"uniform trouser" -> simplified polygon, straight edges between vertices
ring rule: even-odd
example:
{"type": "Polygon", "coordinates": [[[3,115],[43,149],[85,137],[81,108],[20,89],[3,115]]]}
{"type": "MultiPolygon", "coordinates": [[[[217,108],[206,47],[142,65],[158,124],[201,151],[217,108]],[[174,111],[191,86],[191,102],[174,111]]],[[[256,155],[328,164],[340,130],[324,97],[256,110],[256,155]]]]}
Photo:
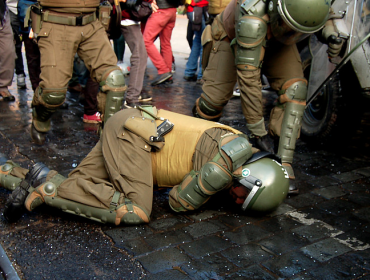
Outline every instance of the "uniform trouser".
{"type": "Polygon", "coordinates": [[[139,25],[131,25],[127,26],[121,26],[121,31],[131,52],[130,62],[131,66],[128,87],[126,94],[126,99],[127,103],[138,102],[143,86],[145,71],[147,64],[147,58],[148,58],[142,33],[139,25]]]}
{"type": "Polygon", "coordinates": [[[9,14],[7,12],[5,15],[4,26],[0,25],[0,90],[5,89],[12,84],[12,80],[14,75],[15,59],[16,55],[14,46],[12,29],[11,27],[9,14]]]}
{"type": "MultiPolygon", "coordinates": [[[[42,28],[38,36],[38,44],[41,56],[41,61],[40,88],[60,92],[66,91],[68,83],[72,76],[73,68],[73,62],[76,52],[84,62],[92,77],[95,81],[100,82],[103,74],[112,67],[116,67],[117,59],[107,36],[104,28],[98,20],[84,26],[71,26],[58,24],[47,22],[43,22],[42,28]]],[[[34,98],[33,105],[39,105],[39,101],[34,98]]]]}
{"type": "Polygon", "coordinates": [[[152,208],[153,186],[151,155],[151,147],[141,138],[126,130],[123,125],[128,117],[135,116],[140,116],[140,112],[135,109],[127,109],[118,112],[110,118],[106,124],[102,134],[101,139],[88,155],[58,188],[58,196],[70,200],[94,207],[108,209],[115,191],[122,193],[118,204],[122,204],[125,196],[133,202],[140,206],[150,215],[152,208]]]}
{"type": "MultiPolygon", "coordinates": [[[[261,74],[261,70],[247,71],[242,71],[237,69],[235,65],[235,59],[228,39],[221,41],[214,41],[213,48],[209,60],[208,65],[204,72],[203,77],[205,82],[202,88],[205,95],[215,104],[226,104],[231,97],[236,81],[238,81],[241,93],[242,110],[248,124],[255,124],[263,118],[263,114],[261,74]]],[[[304,78],[300,57],[296,45],[287,46],[277,42],[275,42],[266,49],[262,71],[268,79],[271,86],[274,90],[280,90],[284,82],[293,78],[300,77],[304,78]]],[[[277,135],[280,135],[280,130],[281,123],[270,119],[270,130],[279,132],[277,135]]],[[[279,119],[283,119],[280,114],[279,119]]]]}
{"type": "Polygon", "coordinates": [[[20,24],[21,24],[18,18],[18,16],[11,11],[9,11],[14,36],[16,53],[15,69],[17,75],[21,74],[25,74],[24,69],[23,59],[22,52],[22,41],[19,35],[20,24]]]}

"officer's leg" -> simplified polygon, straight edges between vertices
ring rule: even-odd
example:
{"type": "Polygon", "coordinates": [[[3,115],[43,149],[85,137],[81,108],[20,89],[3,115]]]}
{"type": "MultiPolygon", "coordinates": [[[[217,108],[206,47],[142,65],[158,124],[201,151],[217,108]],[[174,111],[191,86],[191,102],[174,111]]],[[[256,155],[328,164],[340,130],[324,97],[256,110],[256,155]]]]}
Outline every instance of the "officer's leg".
{"type": "Polygon", "coordinates": [[[301,126],[301,122],[305,106],[305,102],[307,93],[307,82],[304,76],[300,57],[296,45],[289,46],[276,42],[269,50],[265,57],[264,70],[272,88],[278,91],[279,97],[278,102],[271,113],[269,127],[269,133],[274,136],[280,136],[278,150],[278,155],[282,157],[282,162],[288,172],[290,179],[290,193],[295,193],[299,192],[294,183],[295,178],[292,166],[293,158],[296,142],[301,126]]]}
{"type": "Polygon", "coordinates": [[[278,151],[277,153],[281,158],[283,166],[285,167],[289,175],[290,181],[290,193],[297,193],[298,191],[292,180],[295,180],[294,172],[292,167],[293,157],[297,140],[299,136],[303,114],[305,109],[307,92],[307,80],[301,78],[293,79],[286,82],[279,93],[279,101],[277,105],[274,109],[271,115],[272,128],[280,125],[280,134],[276,129],[275,131],[276,135],[280,135],[278,151]]]}
{"type": "Polygon", "coordinates": [[[188,174],[186,176],[180,185],[174,187],[169,194],[169,203],[171,208],[177,212],[197,209],[207,201],[214,194],[222,190],[231,186],[232,180],[232,173],[241,166],[248,159],[252,156],[252,147],[245,136],[239,135],[229,135],[221,138],[219,142],[220,150],[214,157],[213,159],[202,166],[199,171],[192,171],[188,174]]]}
{"type": "Polygon", "coordinates": [[[127,88],[123,73],[117,65],[117,58],[107,36],[104,28],[98,20],[85,27],[85,32],[91,35],[79,45],[78,54],[84,62],[91,74],[92,79],[100,83],[101,90],[98,95],[98,109],[103,116],[102,117],[104,124],[115,113],[120,110],[124,99],[124,95],[127,88]]]}
{"type": "Polygon", "coordinates": [[[32,102],[33,111],[32,116],[31,136],[34,142],[38,144],[43,144],[46,139],[46,133],[51,129],[50,119],[54,112],[64,103],[66,96],[68,82],[72,75],[73,61],[78,44],[81,37],[81,33],[77,31],[74,26],[67,26],[44,22],[41,30],[38,36],[38,45],[41,56],[41,70],[39,87],[35,91],[32,102]],[[63,43],[60,42],[69,42],[63,43]]]}
{"type": "Polygon", "coordinates": [[[123,125],[130,116],[141,116],[139,111],[134,109],[122,110],[116,114],[107,122],[102,134],[101,140],[75,170],[70,173],[68,178],[61,183],[59,187],[55,183],[38,187],[36,191],[27,198],[25,204],[27,209],[31,210],[39,203],[44,202],[51,206],[59,208],[67,212],[103,222],[132,224],[147,223],[151,212],[153,191],[152,190],[151,148],[139,137],[124,129],[123,125]]]}
{"type": "Polygon", "coordinates": [[[217,121],[221,117],[223,108],[225,107],[231,97],[236,81],[236,71],[234,63],[234,56],[230,47],[230,42],[219,21],[219,17],[217,17],[212,24],[212,28],[208,27],[204,31],[202,39],[203,49],[203,60],[206,66],[203,75],[204,83],[202,87],[203,92],[196,102],[193,109],[193,116],[213,121],[217,121]],[[213,34],[208,34],[209,40],[205,45],[204,41],[205,35],[207,32],[213,34]]]}
{"type": "Polygon", "coordinates": [[[238,28],[236,31],[235,56],[235,63],[237,67],[238,81],[241,94],[242,108],[243,114],[247,122],[247,127],[251,134],[251,138],[253,138],[255,146],[262,150],[268,151],[273,153],[273,142],[267,134],[264,121],[263,112],[262,96],[261,71],[262,62],[265,51],[264,44],[267,31],[267,22],[261,18],[253,16],[243,16],[238,23],[238,28]]]}

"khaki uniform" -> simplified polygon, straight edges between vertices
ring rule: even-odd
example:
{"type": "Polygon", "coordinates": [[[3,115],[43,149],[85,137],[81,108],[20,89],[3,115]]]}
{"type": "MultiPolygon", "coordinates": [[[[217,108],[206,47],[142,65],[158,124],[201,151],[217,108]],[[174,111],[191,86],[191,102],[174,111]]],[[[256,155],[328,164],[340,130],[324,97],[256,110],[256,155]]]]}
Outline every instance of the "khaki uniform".
{"type": "MultiPolygon", "coordinates": [[[[110,72],[120,70],[117,64],[117,59],[107,36],[105,29],[96,17],[96,12],[100,2],[99,0],[76,1],[68,0],[38,0],[42,8],[41,23],[41,28],[39,31],[33,30],[37,35],[37,40],[41,55],[41,71],[40,78],[41,82],[35,92],[32,102],[32,107],[36,108],[37,116],[34,111],[33,120],[33,125],[37,131],[44,133],[51,129],[49,120],[51,115],[64,102],[68,83],[72,76],[73,68],[73,60],[76,52],[84,62],[92,77],[97,82],[105,84],[110,72]]],[[[103,113],[105,106],[105,94],[100,94],[99,103],[99,111],[103,113]]],[[[124,83],[119,85],[121,90],[125,89],[124,83]]],[[[31,17],[35,14],[31,13],[31,17]]]]}
{"type": "Polygon", "coordinates": [[[153,185],[171,187],[180,184],[186,174],[193,170],[199,170],[205,163],[209,161],[219,152],[218,145],[220,137],[227,133],[241,134],[241,132],[227,126],[162,110],[158,110],[158,116],[168,119],[174,124],[173,130],[165,136],[165,145],[160,151],[153,151],[152,147],[140,137],[124,128],[124,124],[128,118],[142,115],[138,109],[126,109],[117,113],[109,119],[103,132],[101,139],[89,154],[58,188],[58,196],[66,199],[71,200],[87,205],[100,208],[108,208],[116,191],[121,193],[119,204],[127,197],[134,203],[142,207],[149,216],[152,208],[153,185]]]}
{"type": "MultiPolygon", "coordinates": [[[[261,73],[261,69],[242,71],[235,66],[235,57],[230,46],[231,41],[235,38],[235,16],[237,0],[233,0],[220,15],[218,15],[211,26],[212,48],[209,57],[208,64],[203,75],[205,82],[203,86],[203,94],[207,96],[214,104],[221,104],[225,106],[232,96],[235,83],[238,82],[241,92],[242,110],[248,124],[254,124],[260,121],[263,117],[261,73]]],[[[270,84],[273,89],[278,91],[282,89],[285,82],[297,78],[304,79],[300,57],[296,45],[285,45],[272,38],[267,38],[267,43],[263,60],[262,71],[268,79],[270,84]]],[[[283,107],[276,107],[271,114],[269,129],[273,135],[280,135],[280,131],[283,114],[283,107]]],[[[258,131],[255,135],[262,136],[267,133],[261,132],[259,135],[258,131]]]]}

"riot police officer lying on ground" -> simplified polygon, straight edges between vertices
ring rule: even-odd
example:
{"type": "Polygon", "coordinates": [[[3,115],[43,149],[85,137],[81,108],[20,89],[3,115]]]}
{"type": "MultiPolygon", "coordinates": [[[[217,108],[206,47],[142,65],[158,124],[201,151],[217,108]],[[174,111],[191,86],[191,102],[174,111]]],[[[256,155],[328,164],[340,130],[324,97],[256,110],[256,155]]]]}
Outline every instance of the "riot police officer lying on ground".
{"type": "Polygon", "coordinates": [[[0,169],[0,182],[4,188],[14,189],[5,206],[4,217],[9,221],[14,221],[20,218],[25,208],[30,211],[44,203],[67,212],[102,222],[131,225],[149,222],[152,209],[153,185],[164,187],[173,187],[169,194],[169,204],[172,210],[179,212],[197,209],[205,203],[211,196],[220,191],[228,189],[234,198],[236,203],[241,204],[244,210],[270,211],[276,208],[287,196],[289,181],[286,171],[275,156],[265,152],[261,153],[249,143],[247,136],[232,127],[163,110],[150,106],[121,110],[111,117],[106,124],[100,140],[88,155],[66,178],[38,162],[29,171],[8,160],[0,169]]]}

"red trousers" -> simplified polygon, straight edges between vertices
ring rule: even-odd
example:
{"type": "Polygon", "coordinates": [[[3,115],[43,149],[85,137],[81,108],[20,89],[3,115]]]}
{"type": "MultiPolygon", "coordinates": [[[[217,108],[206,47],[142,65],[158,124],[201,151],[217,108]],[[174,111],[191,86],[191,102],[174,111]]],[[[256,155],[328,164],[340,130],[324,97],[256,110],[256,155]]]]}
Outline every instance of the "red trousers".
{"type": "Polygon", "coordinates": [[[172,56],[171,39],[172,31],[175,25],[176,17],[176,8],[169,8],[167,9],[159,9],[158,12],[152,14],[147,21],[145,27],[143,35],[144,41],[148,56],[151,60],[153,64],[157,69],[159,74],[171,72],[172,64],[172,56]],[[160,41],[160,53],[154,44],[154,42],[159,35],[160,41]]]}

